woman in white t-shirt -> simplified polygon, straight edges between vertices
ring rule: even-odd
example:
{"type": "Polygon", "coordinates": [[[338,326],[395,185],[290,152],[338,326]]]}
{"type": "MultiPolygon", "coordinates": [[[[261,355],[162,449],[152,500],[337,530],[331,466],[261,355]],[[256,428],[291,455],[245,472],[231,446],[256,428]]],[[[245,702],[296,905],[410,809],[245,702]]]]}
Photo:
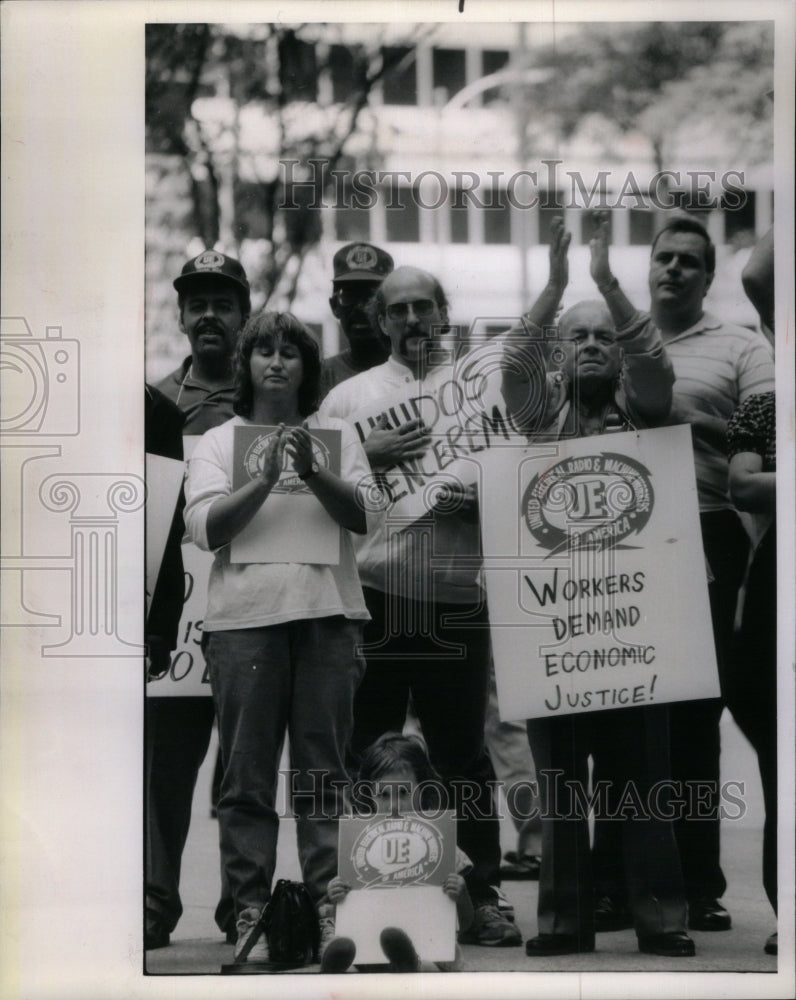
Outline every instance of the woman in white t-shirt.
{"type": "Polygon", "coordinates": [[[324,916],[327,883],[337,870],[337,817],[345,807],[348,784],[343,755],[351,733],[353,697],[365,667],[357,654],[362,624],[369,618],[360,587],[350,533],[366,532],[364,493],[371,470],[355,433],[345,421],[315,416],[320,374],[319,351],[309,331],[291,314],[269,312],[251,317],[241,335],[236,354],[236,417],[204,434],[188,464],[185,517],[188,532],[199,547],[215,552],[202,638],[217,716],[224,769],[218,813],[222,865],[233,894],[238,934],[234,960],[268,960],[267,947],[257,922],[270,895],[275,866],[279,818],[275,806],[279,762],[286,731],[289,737],[291,770],[289,776],[303,879],[321,915],[322,945],[334,935],[324,916]],[[298,495],[311,493],[341,529],[339,564],[333,565],[309,562],[231,562],[230,543],[262,510],[274,509],[287,491],[298,495]],[[234,489],[235,428],[252,424],[273,427],[251,480],[234,489]],[[341,432],[340,476],[318,460],[309,431],[324,428],[341,432]]]}

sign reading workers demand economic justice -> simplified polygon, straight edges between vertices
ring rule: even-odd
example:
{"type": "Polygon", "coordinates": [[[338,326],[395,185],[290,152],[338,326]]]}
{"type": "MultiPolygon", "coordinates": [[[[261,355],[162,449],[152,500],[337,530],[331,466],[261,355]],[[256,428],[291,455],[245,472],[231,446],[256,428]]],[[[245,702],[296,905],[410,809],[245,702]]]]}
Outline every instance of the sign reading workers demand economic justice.
{"type": "Polygon", "coordinates": [[[507,721],[719,696],[719,688],[707,587],[707,569],[701,541],[690,428],[684,426],[602,435],[556,443],[557,455],[541,454],[531,445],[493,451],[484,462],[484,480],[502,487],[483,491],[481,498],[484,562],[500,714],[507,721]]]}

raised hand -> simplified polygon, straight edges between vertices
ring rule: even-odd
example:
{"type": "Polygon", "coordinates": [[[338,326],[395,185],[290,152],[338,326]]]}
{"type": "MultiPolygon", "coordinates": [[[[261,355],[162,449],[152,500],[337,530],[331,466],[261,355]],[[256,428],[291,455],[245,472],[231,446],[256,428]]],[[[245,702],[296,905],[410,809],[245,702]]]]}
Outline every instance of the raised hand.
{"type": "Polygon", "coordinates": [[[613,281],[613,275],[610,269],[609,254],[609,218],[606,212],[595,213],[595,225],[594,234],[589,243],[591,253],[590,272],[592,278],[600,289],[613,281]]]}
{"type": "Polygon", "coordinates": [[[564,221],[562,217],[558,216],[551,221],[551,240],[549,254],[550,269],[549,284],[557,288],[561,293],[567,287],[569,275],[568,268],[568,250],[572,235],[564,229],[564,221]]]}

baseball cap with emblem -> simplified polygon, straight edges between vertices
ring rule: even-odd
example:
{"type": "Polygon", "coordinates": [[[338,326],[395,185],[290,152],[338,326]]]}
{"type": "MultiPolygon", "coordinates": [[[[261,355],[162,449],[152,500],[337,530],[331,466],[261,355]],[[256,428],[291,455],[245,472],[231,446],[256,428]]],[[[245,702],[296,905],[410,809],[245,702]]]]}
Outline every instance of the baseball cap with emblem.
{"type": "Polygon", "coordinates": [[[250,288],[245,271],[238,260],[215,250],[205,250],[185,263],[180,274],[173,282],[173,287],[179,292],[188,286],[195,278],[215,278],[231,282],[236,285],[245,292],[246,302],[249,301],[250,288]]]}
{"type": "Polygon", "coordinates": [[[366,281],[379,282],[394,269],[394,261],[390,254],[368,243],[357,242],[346,245],[336,252],[333,259],[333,282],[358,281],[366,281]]]}

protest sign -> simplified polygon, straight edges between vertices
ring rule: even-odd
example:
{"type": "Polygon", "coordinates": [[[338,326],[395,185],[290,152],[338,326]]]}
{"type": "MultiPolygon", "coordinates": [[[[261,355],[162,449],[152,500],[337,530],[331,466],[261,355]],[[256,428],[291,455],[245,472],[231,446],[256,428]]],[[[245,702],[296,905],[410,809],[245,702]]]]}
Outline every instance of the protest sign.
{"type": "Polygon", "coordinates": [[[511,427],[500,390],[500,363],[502,344],[497,338],[455,365],[451,362],[436,367],[423,379],[410,382],[392,394],[366,404],[347,417],[363,443],[379,424],[386,429],[394,429],[411,420],[421,419],[430,432],[431,443],[423,456],[376,469],[377,480],[385,496],[389,517],[410,522],[421,517],[439,502],[446,484],[469,485],[478,482],[479,454],[510,441],[511,427]]]}
{"type": "Polygon", "coordinates": [[[504,483],[504,488],[485,491],[481,498],[484,563],[501,719],[512,720],[718,696],[719,688],[698,511],[690,427],[677,427],[604,435],[558,442],[555,458],[529,446],[493,453],[483,471],[492,481],[504,483]]]}
{"type": "MultiPolygon", "coordinates": [[[[288,562],[338,565],[340,560],[341,529],[308,487],[295,473],[289,455],[285,452],[282,474],[265,501],[249,523],[233,539],[230,545],[230,562],[235,563],[288,562]]],[[[261,475],[263,456],[269,440],[278,428],[270,426],[236,426],[234,448],[233,491],[261,475]]],[[[341,435],[339,430],[312,429],[314,461],[320,466],[340,475],[341,435]]]]}
{"type": "Polygon", "coordinates": [[[348,817],[340,819],[338,875],[353,887],[343,902],[337,905],[336,934],[351,937],[356,946],[356,961],[364,964],[388,962],[378,941],[384,927],[400,927],[410,936],[420,957],[429,961],[451,961],[455,956],[456,904],[444,893],[442,886],[447,876],[456,870],[456,838],[454,812],[444,812],[431,818],[418,814],[398,816],[348,817]]]}
{"type": "Polygon", "coordinates": [[[211,690],[208,674],[201,648],[202,626],[206,608],[209,576],[214,559],[213,554],[202,550],[189,541],[184,541],[182,547],[185,582],[185,594],[176,647],[171,656],[170,668],[163,677],[147,682],[146,691],[148,697],[179,696],[211,696],[211,690]]]}
{"type": "Polygon", "coordinates": [[[148,452],[145,457],[145,469],[147,488],[146,517],[145,521],[146,535],[145,568],[146,615],[148,615],[168,537],[171,527],[184,474],[184,462],[148,452]],[[152,489],[153,483],[157,483],[157,489],[152,489]]]}

